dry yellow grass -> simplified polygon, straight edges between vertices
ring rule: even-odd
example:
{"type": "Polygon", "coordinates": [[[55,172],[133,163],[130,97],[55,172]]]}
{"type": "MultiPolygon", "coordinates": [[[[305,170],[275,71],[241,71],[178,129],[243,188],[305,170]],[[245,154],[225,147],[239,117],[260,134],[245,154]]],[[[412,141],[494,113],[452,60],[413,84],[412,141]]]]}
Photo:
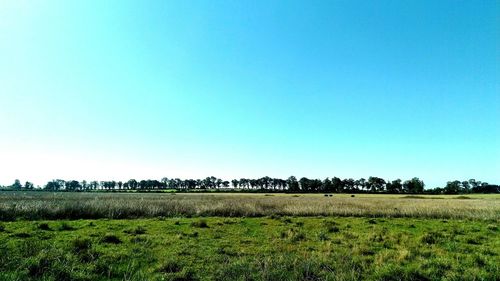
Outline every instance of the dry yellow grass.
{"type": "Polygon", "coordinates": [[[245,216],[249,217],[275,215],[310,216],[355,216],[378,217],[403,217],[426,218],[500,220],[500,196],[472,196],[467,199],[460,199],[456,196],[421,196],[414,198],[397,195],[357,195],[353,197],[342,195],[327,197],[321,195],[257,194],[193,193],[180,194],[154,193],[64,193],[31,192],[1,192],[0,197],[0,220],[8,220],[22,218],[27,219],[130,218],[166,216],[164,217],[183,216],[245,216]]]}

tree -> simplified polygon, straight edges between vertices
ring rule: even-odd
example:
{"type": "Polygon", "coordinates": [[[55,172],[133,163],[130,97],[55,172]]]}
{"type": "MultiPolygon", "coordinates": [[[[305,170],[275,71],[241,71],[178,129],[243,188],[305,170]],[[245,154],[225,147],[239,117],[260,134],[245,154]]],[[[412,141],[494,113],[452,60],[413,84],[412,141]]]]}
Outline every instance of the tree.
{"type": "Polygon", "coordinates": [[[420,194],[424,192],[424,186],[425,186],[424,182],[417,177],[415,177],[410,180],[405,181],[403,184],[404,191],[407,193],[418,194],[420,194]]]}
{"type": "Polygon", "coordinates": [[[383,191],[386,183],[384,179],[378,177],[374,177],[370,176],[368,180],[367,185],[372,193],[373,192],[383,191]]]}
{"type": "Polygon", "coordinates": [[[45,186],[44,189],[52,191],[57,191],[62,189],[63,186],[64,188],[64,181],[62,180],[51,180],[53,181],[49,181],[45,186]]]}
{"type": "Polygon", "coordinates": [[[12,185],[11,188],[14,189],[19,190],[23,187],[22,186],[19,179],[15,179],[15,181],[12,185]]]}
{"type": "Polygon", "coordinates": [[[449,194],[457,194],[460,192],[461,188],[461,182],[457,180],[453,181],[448,181],[447,184],[444,189],[444,193],[449,194]]]}
{"type": "Polygon", "coordinates": [[[348,192],[350,192],[354,191],[355,187],[355,180],[351,178],[342,180],[343,188],[348,192]]]}
{"type": "Polygon", "coordinates": [[[387,182],[386,185],[386,189],[388,193],[398,193],[402,192],[402,188],[401,179],[396,179],[391,182],[387,182]]]}
{"type": "Polygon", "coordinates": [[[310,180],[308,178],[304,177],[302,177],[299,181],[301,191],[308,192],[310,189],[310,180]]]}
{"type": "Polygon", "coordinates": [[[333,186],[332,181],[328,178],[326,178],[323,182],[321,188],[322,191],[326,192],[330,193],[328,192],[333,192],[333,186]]]}
{"type": "Polygon", "coordinates": [[[80,190],[81,188],[81,186],[79,182],[75,180],[73,180],[65,182],[65,189],[69,191],[73,191],[80,190]]]}
{"type": "Polygon", "coordinates": [[[299,185],[297,179],[295,178],[297,177],[291,176],[287,179],[286,183],[288,186],[288,190],[292,192],[296,192],[300,191],[299,185]]]}
{"type": "Polygon", "coordinates": [[[470,185],[468,181],[462,181],[462,186],[464,194],[465,193],[470,193],[470,185]]]}
{"type": "Polygon", "coordinates": [[[32,190],[34,187],[33,183],[32,183],[28,181],[27,180],[24,186],[24,189],[28,190],[32,190]]]}
{"type": "Polygon", "coordinates": [[[135,179],[131,179],[127,182],[129,187],[129,188],[133,190],[137,189],[138,184],[136,180],[135,179]]]}
{"type": "Polygon", "coordinates": [[[365,187],[366,181],[364,178],[360,178],[360,179],[355,181],[355,189],[362,191],[363,191],[365,187]]]}
{"type": "Polygon", "coordinates": [[[231,182],[234,189],[236,189],[238,186],[239,181],[237,179],[233,179],[231,182]]]}
{"type": "Polygon", "coordinates": [[[167,177],[163,177],[161,180],[161,182],[165,188],[168,188],[168,183],[169,179],[167,177]]]}
{"type": "Polygon", "coordinates": [[[339,193],[343,191],[344,185],[341,179],[337,177],[333,177],[331,181],[332,181],[333,188],[333,192],[339,193]]]}

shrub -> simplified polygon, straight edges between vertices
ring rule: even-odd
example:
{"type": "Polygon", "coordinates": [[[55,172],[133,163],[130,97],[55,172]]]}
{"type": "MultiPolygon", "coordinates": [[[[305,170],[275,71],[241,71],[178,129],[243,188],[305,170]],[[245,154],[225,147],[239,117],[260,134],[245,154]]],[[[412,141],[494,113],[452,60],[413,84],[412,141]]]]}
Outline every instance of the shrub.
{"type": "Polygon", "coordinates": [[[5,230],[5,229],[4,225],[0,224],[0,232],[4,232],[5,230]]]}

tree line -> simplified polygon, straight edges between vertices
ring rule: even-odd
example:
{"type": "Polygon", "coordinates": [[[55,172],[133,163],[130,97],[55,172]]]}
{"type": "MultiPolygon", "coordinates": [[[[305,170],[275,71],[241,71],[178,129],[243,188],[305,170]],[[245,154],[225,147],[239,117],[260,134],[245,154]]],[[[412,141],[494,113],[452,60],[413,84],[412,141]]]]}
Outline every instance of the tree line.
{"type": "Polygon", "coordinates": [[[17,190],[75,191],[156,191],[167,190],[186,191],[205,190],[228,191],[257,192],[326,193],[375,193],[398,194],[457,194],[480,193],[500,193],[500,185],[494,185],[472,179],[465,181],[448,181],[445,187],[438,187],[426,190],[424,182],[417,177],[404,181],[397,179],[392,181],[377,177],[362,178],[355,180],[351,178],[343,179],[335,177],[322,180],[303,177],[299,179],[293,176],[285,179],[266,177],[251,179],[242,178],[229,181],[212,176],[204,179],[193,179],[165,178],[158,180],[139,180],[131,179],[127,181],[102,181],[52,180],[42,187],[35,187],[32,182],[27,182],[23,185],[18,179],[14,183],[6,188],[17,190]]]}

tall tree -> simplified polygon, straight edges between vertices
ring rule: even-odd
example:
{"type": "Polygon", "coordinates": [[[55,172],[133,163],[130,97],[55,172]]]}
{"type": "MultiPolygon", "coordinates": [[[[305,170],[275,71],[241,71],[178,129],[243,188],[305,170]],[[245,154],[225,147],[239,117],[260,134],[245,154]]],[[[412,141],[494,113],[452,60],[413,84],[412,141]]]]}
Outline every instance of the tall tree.
{"type": "Polygon", "coordinates": [[[14,183],[11,186],[12,189],[20,190],[22,187],[21,183],[19,179],[15,179],[14,183]]]}
{"type": "Polygon", "coordinates": [[[420,194],[424,192],[424,188],[425,186],[424,182],[417,177],[415,177],[410,180],[405,181],[403,184],[404,191],[407,193],[416,194],[420,194]]]}
{"type": "Polygon", "coordinates": [[[290,176],[287,180],[288,190],[292,192],[296,192],[300,191],[299,185],[297,180],[296,177],[292,176],[290,176]]]}

